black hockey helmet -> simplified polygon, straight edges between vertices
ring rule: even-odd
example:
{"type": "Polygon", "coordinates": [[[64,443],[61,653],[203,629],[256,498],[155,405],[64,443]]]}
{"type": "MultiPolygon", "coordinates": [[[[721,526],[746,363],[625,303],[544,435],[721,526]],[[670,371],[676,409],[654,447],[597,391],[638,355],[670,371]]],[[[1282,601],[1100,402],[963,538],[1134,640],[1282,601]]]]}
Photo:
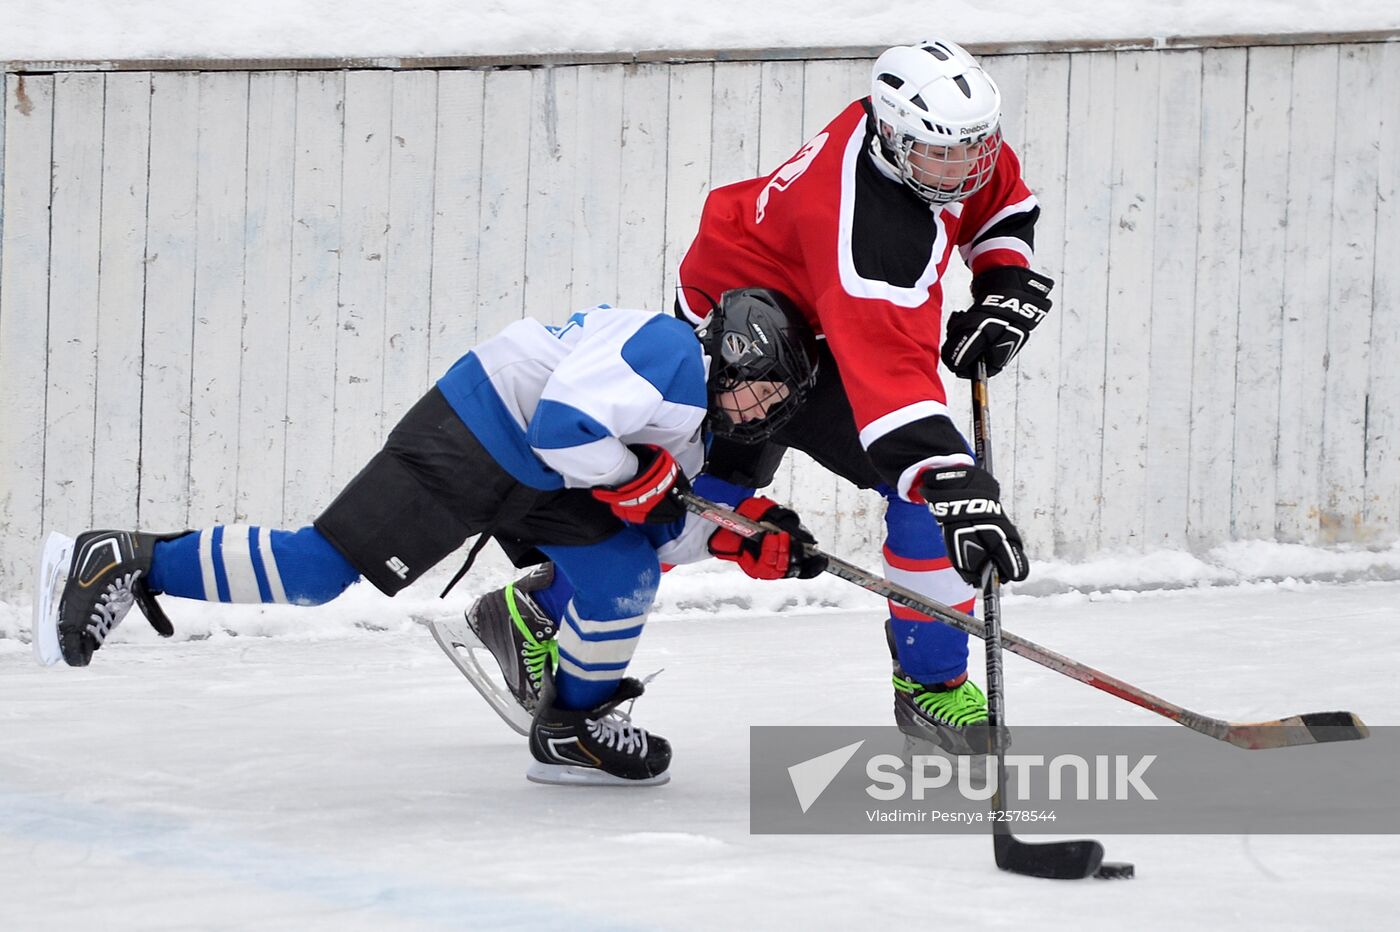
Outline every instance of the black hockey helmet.
{"type": "Polygon", "coordinates": [[[710,361],[708,388],[710,399],[710,428],[715,434],[745,443],[756,443],[766,439],[795,414],[816,382],[818,355],[815,335],[800,311],[787,296],[770,288],[742,288],[725,291],[705,324],[696,332],[710,361]],[[747,383],[778,383],[780,398],[773,400],[774,390],[742,389],[737,395],[729,394],[747,383]]]}

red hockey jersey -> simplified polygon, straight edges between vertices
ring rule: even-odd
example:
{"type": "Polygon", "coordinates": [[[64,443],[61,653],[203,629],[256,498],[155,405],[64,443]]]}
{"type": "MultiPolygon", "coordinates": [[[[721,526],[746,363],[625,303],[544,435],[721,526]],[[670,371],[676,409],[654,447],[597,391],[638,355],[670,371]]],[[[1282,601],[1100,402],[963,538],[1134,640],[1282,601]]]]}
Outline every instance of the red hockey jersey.
{"type": "Polygon", "coordinates": [[[941,335],[942,277],[955,246],[975,274],[997,266],[1030,266],[1033,253],[1033,228],[1040,208],[1021,178],[1019,163],[1011,148],[1003,146],[991,182],[964,202],[932,207],[903,185],[888,164],[871,154],[877,142],[867,112],[868,100],[855,101],[771,175],[716,188],[706,199],[698,233],[680,265],[678,295],[681,310],[697,325],[725,289],[757,285],[783,291],[801,307],[816,331],[828,340],[854,411],[861,442],[879,472],[906,497],[921,470],[931,466],[973,462],[947,415],[946,394],[937,370],[941,335]]]}

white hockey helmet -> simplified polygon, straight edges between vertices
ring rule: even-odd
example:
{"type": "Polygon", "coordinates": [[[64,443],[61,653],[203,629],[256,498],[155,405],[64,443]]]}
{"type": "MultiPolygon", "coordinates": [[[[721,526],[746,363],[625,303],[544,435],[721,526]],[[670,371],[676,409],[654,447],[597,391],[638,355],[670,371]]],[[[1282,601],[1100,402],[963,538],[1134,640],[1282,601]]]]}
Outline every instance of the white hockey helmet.
{"type": "Polygon", "coordinates": [[[881,145],[880,154],[895,168],[906,185],[930,204],[944,204],[963,200],[985,186],[991,178],[1002,141],[1000,129],[1001,95],[998,87],[967,51],[951,41],[931,39],[913,45],[892,47],[880,55],[873,68],[871,101],[881,145]]]}

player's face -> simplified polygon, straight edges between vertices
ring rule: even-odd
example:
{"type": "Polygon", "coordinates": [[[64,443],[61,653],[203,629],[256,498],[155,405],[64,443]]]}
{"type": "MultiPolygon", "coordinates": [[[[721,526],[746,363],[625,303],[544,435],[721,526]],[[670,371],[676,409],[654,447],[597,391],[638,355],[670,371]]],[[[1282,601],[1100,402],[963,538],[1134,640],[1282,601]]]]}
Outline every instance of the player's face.
{"type": "Polygon", "coordinates": [[[977,167],[980,152],[984,148],[982,144],[942,147],[924,143],[914,143],[910,149],[908,160],[911,174],[916,181],[931,188],[947,191],[957,191],[977,167]]]}
{"type": "Polygon", "coordinates": [[[895,146],[903,152],[902,169],[906,175],[906,180],[927,198],[943,203],[967,197],[979,190],[991,179],[1000,150],[1002,137],[999,130],[977,143],[942,146],[915,141],[905,136],[902,146],[895,146]]]}
{"type": "Polygon", "coordinates": [[[740,383],[732,390],[719,393],[716,397],[716,402],[720,409],[731,422],[739,424],[762,420],[774,407],[790,396],[790,387],[784,383],[772,381],[751,381],[740,383]]]}

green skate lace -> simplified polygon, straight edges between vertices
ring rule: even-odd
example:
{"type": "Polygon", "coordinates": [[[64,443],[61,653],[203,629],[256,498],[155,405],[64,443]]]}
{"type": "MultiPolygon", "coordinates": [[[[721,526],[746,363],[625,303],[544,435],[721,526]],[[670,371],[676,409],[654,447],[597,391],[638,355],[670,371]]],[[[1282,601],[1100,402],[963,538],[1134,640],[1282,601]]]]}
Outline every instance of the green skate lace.
{"type": "Polygon", "coordinates": [[[985,696],[975,684],[968,680],[954,688],[938,692],[927,690],[922,684],[896,676],[892,678],[896,690],[909,694],[912,702],[930,717],[942,723],[955,727],[959,727],[986,722],[987,716],[985,696]]]}
{"type": "Polygon", "coordinates": [[[514,624],[523,637],[526,643],[522,650],[527,671],[532,683],[538,684],[543,678],[544,665],[548,660],[552,670],[558,667],[558,646],[556,641],[552,638],[542,642],[536,639],[525,622],[516,604],[514,583],[506,587],[506,604],[514,624]]]}

